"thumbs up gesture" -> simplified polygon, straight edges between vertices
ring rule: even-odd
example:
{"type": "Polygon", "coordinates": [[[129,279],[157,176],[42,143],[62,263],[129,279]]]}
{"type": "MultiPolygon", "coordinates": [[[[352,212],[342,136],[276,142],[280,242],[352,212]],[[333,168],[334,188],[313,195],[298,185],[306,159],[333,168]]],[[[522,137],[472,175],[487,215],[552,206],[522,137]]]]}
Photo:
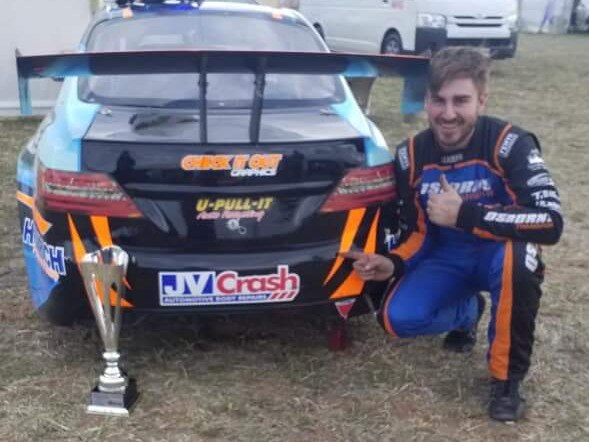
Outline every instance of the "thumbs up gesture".
{"type": "Polygon", "coordinates": [[[436,194],[434,193],[430,194],[429,197],[426,210],[431,222],[437,225],[448,227],[455,227],[456,225],[458,214],[462,203],[462,199],[458,193],[448,182],[444,174],[440,175],[441,192],[436,194]]]}

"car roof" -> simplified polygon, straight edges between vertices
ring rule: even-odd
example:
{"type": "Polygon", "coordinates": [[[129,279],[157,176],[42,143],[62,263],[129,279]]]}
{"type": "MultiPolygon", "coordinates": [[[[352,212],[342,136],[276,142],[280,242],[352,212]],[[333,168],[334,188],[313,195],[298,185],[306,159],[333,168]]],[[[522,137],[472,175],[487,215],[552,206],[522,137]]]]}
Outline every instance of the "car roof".
{"type": "MultiPolygon", "coordinates": [[[[276,14],[296,18],[300,18],[300,14],[291,9],[285,8],[276,8],[258,3],[254,0],[212,0],[210,1],[203,1],[199,7],[193,10],[229,12],[243,12],[262,13],[270,16],[276,14]]],[[[121,17],[123,9],[111,4],[96,14],[93,21],[99,21],[117,18],[121,17]]],[[[146,8],[143,10],[139,7],[133,7],[134,14],[153,14],[157,16],[158,12],[167,13],[174,10],[174,6],[170,5],[164,9],[158,9],[146,8]]],[[[183,10],[186,11],[186,8],[182,9],[178,8],[178,13],[181,14],[183,10]]]]}

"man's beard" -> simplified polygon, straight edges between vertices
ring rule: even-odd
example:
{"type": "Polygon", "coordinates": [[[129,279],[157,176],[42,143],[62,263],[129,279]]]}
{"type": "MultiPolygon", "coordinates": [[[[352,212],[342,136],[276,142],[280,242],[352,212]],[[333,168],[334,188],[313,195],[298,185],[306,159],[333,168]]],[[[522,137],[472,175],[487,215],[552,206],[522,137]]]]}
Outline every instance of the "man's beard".
{"type": "Polygon", "coordinates": [[[437,142],[444,151],[450,151],[462,149],[466,146],[474,131],[476,121],[471,123],[467,122],[463,119],[458,117],[451,122],[455,127],[453,128],[450,136],[446,136],[444,133],[443,124],[449,122],[445,122],[440,118],[436,119],[433,123],[430,120],[430,126],[432,129],[437,142]]]}

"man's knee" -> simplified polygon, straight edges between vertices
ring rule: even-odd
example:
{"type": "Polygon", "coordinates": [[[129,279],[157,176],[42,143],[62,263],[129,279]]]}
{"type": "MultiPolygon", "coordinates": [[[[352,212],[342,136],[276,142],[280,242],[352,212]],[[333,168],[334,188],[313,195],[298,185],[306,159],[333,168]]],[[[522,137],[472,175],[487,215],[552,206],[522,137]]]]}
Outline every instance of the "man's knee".
{"type": "Polygon", "coordinates": [[[422,308],[418,305],[411,305],[407,306],[397,305],[391,302],[383,312],[383,326],[388,333],[400,337],[412,337],[420,335],[424,329],[428,327],[431,322],[431,313],[422,308]]]}

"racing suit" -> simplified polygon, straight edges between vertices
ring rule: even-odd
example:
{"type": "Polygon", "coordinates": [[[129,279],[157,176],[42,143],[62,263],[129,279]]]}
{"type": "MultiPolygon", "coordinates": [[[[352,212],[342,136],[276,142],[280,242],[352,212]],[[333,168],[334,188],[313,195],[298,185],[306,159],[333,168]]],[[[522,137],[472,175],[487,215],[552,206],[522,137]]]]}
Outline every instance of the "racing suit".
{"type": "Polygon", "coordinates": [[[559,239],[563,226],[559,194],[541,156],[539,143],[534,135],[499,119],[483,116],[478,119],[473,136],[466,148],[448,153],[441,151],[429,129],[406,141],[397,148],[395,167],[400,208],[401,234],[399,245],[391,251],[391,258],[395,264],[396,283],[383,299],[380,312],[384,328],[392,335],[403,337],[441,333],[456,329],[470,329],[478,319],[476,294],[480,291],[489,291],[491,299],[491,319],[488,330],[489,348],[487,357],[492,376],[500,380],[523,378],[529,368],[536,314],[538,310],[544,269],[538,244],[555,244],[559,239]],[[440,176],[442,172],[464,200],[459,210],[456,228],[441,227],[430,223],[426,211],[429,194],[440,192],[440,176]]]}

